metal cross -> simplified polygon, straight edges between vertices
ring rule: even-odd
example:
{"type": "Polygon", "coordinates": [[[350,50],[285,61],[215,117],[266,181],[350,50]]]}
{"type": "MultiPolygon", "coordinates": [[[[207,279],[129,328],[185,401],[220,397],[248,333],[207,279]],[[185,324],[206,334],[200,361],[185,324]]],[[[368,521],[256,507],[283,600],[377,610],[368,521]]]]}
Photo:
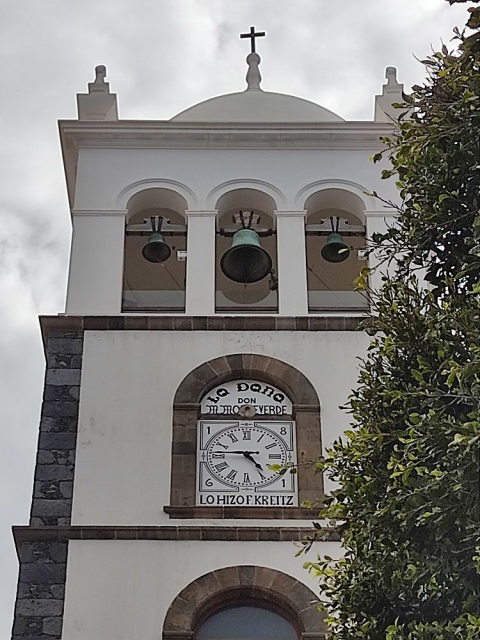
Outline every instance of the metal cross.
{"type": "Polygon", "coordinates": [[[250,33],[240,34],[240,38],[250,38],[251,40],[251,53],[255,53],[256,52],[255,43],[255,38],[257,37],[261,37],[266,36],[266,32],[261,32],[255,33],[255,29],[252,25],[250,28],[250,33]]]}

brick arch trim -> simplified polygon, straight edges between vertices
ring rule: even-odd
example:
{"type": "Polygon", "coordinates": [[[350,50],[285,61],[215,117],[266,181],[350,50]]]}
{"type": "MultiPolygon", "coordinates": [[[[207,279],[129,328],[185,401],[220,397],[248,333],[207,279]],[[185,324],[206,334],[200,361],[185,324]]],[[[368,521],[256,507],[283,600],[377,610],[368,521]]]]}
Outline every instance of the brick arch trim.
{"type": "Polygon", "coordinates": [[[296,424],[297,439],[299,504],[305,501],[316,502],[323,494],[323,479],[321,474],[315,475],[312,466],[306,463],[316,460],[322,453],[321,440],[320,405],[318,396],[312,384],[304,374],[294,367],[278,359],[258,354],[231,354],[207,361],[190,372],[181,382],[174,397],[173,416],[171,481],[170,502],[164,509],[172,517],[195,518],[264,518],[285,519],[294,518],[311,519],[312,515],[309,510],[292,507],[273,508],[265,507],[195,507],[195,482],[197,427],[201,397],[217,385],[240,378],[254,379],[276,386],[290,398],[293,404],[293,413],[296,424]]]}
{"type": "Polygon", "coordinates": [[[305,375],[293,366],[275,358],[257,354],[234,354],[213,359],[202,364],[192,371],[183,379],[178,388],[174,400],[174,406],[180,404],[199,404],[203,395],[214,387],[221,384],[241,377],[257,379],[264,382],[273,384],[287,394],[295,405],[306,405],[311,408],[319,409],[320,405],[318,396],[312,384],[305,375]]]}
{"type": "Polygon", "coordinates": [[[311,639],[323,638],[326,629],[322,614],[318,612],[319,599],[307,586],[287,574],[280,571],[260,566],[246,565],[221,568],[201,576],[185,587],[173,601],[166,614],[163,630],[163,638],[187,639],[192,638],[197,627],[205,618],[227,605],[233,604],[235,600],[244,601],[250,599],[261,604],[276,606],[286,614],[302,636],[311,639]]]}

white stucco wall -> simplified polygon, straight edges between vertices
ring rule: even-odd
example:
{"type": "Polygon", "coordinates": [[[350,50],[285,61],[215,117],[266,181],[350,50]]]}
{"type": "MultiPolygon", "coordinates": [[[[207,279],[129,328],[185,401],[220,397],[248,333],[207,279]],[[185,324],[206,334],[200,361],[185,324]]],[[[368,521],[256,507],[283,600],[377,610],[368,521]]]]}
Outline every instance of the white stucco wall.
{"type": "MultiPolygon", "coordinates": [[[[186,524],[185,520],[172,522],[162,508],[169,503],[172,418],[172,403],[175,392],[182,379],[193,369],[207,360],[233,353],[256,353],[281,359],[302,371],[315,387],[320,399],[323,442],[327,446],[349,426],[349,416],[340,410],[357,379],[358,357],[365,353],[369,337],[359,332],[193,332],[87,331],[85,335],[72,521],[73,525],[139,525],[186,524]]],[[[239,526],[251,524],[261,525],[259,521],[240,520],[239,526]]]]}
{"type": "MultiPolygon", "coordinates": [[[[305,202],[296,202],[296,196],[307,184],[322,180],[344,180],[370,191],[377,190],[382,197],[395,199],[398,195],[393,182],[380,180],[380,166],[369,161],[373,149],[267,149],[81,149],[79,155],[74,210],[110,210],[125,207],[125,199],[120,195],[125,188],[139,181],[170,180],[178,182],[190,189],[196,199],[187,196],[189,209],[213,209],[216,203],[208,199],[210,192],[220,185],[233,180],[248,180],[263,181],[275,187],[285,198],[276,198],[277,209],[302,209],[305,202]]],[[[143,189],[153,185],[145,183],[143,189]]],[[[231,189],[239,187],[232,183],[231,189]]],[[[170,188],[176,189],[173,182],[170,188]]]]}
{"type": "MultiPolygon", "coordinates": [[[[221,567],[247,564],[275,569],[288,574],[307,585],[314,593],[318,593],[317,581],[302,568],[305,557],[294,558],[297,549],[292,542],[251,542],[127,541],[70,541],[69,546],[66,593],[62,640],[161,640],[164,619],[169,606],[180,591],[198,577],[221,567]]],[[[316,551],[335,557],[340,553],[339,543],[319,543],[316,551]]]]}
{"type": "Polygon", "coordinates": [[[125,211],[116,213],[96,212],[85,214],[76,214],[72,215],[73,229],[66,306],[66,314],[120,314],[122,302],[125,230],[125,211]]]}

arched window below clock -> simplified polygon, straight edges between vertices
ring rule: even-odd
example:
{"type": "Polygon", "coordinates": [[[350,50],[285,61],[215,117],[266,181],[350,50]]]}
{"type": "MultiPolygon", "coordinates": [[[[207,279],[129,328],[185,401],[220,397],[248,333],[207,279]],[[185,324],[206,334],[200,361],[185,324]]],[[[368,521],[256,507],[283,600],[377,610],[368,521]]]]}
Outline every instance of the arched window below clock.
{"type": "Polygon", "coordinates": [[[311,511],[300,507],[303,501],[315,501],[323,495],[323,479],[308,462],[315,460],[321,455],[320,407],[317,393],[308,378],[296,368],[275,358],[256,354],[230,354],[205,362],[189,373],[179,386],[175,395],[173,410],[171,491],[170,505],[164,506],[164,511],[174,518],[241,518],[312,519],[311,511]],[[279,468],[289,467],[296,469],[297,473],[278,474],[279,468]]]}
{"type": "Polygon", "coordinates": [[[320,602],[316,594],[300,581],[284,572],[262,566],[242,565],[222,567],[198,577],[184,587],[173,600],[165,617],[163,629],[163,640],[296,640],[304,639],[319,640],[323,638],[326,628],[323,615],[318,609],[320,602]]]}
{"type": "Polygon", "coordinates": [[[298,632],[280,611],[275,611],[270,608],[260,607],[256,601],[248,601],[235,604],[216,612],[205,620],[194,633],[194,640],[298,640],[299,636],[298,632]]]}

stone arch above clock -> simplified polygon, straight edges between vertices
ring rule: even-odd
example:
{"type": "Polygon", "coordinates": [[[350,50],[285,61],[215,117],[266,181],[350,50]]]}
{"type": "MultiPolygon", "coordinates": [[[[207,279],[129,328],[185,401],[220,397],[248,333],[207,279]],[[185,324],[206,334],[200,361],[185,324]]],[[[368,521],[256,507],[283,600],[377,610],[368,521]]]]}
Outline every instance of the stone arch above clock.
{"type": "Polygon", "coordinates": [[[249,379],[273,385],[282,391],[291,399],[297,427],[298,477],[299,505],[304,501],[315,501],[323,495],[323,480],[321,475],[314,473],[313,465],[305,464],[316,459],[321,455],[321,431],[319,398],[312,384],[304,374],[293,366],[275,358],[257,354],[232,354],[213,359],[202,364],[188,374],[179,385],[174,398],[170,505],[163,508],[173,518],[268,518],[279,519],[312,518],[312,512],[306,509],[291,507],[195,507],[195,484],[197,424],[202,397],[219,384],[238,379],[249,379]]]}

